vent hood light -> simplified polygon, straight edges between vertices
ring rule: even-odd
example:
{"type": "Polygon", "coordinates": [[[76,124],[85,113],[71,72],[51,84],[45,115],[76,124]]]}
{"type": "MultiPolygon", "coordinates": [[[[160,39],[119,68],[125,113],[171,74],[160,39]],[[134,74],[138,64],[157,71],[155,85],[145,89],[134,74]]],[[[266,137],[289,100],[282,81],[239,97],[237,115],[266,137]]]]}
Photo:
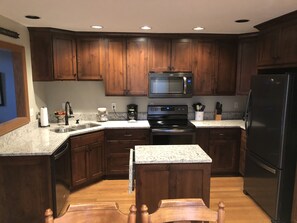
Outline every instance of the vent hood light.
{"type": "Polygon", "coordinates": [[[96,29],[102,29],[103,27],[99,25],[92,25],[91,28],[96,29]]]}
{"type": "Polygon", "coordinates": [[[35,15],[26,15],[25,18],[30,19],[36,20],[41,18],[40,17],[35,15]]]}
{"type": "Polygon", "coordinates": [[[151,30],[151,27],[147,26],[142,26],[141,29],[144,30],[151,30]]]}
{"type": "Polygon", "coordinates": [[[198,27],[194,27],[193,30],[198,31],[204,30],[204,28],[199,26],[198,27]]]}

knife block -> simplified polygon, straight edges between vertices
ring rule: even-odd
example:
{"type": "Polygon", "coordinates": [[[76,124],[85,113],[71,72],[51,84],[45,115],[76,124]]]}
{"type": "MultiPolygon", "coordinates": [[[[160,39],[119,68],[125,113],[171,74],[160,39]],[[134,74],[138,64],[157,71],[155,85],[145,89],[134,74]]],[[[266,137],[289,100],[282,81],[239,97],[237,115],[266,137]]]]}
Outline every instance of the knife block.
{"type": "Polygon", "coordinates": [[[222,115],[220,114],[216,114],[215,116],[215,120],[222,120],[222,115]]]}

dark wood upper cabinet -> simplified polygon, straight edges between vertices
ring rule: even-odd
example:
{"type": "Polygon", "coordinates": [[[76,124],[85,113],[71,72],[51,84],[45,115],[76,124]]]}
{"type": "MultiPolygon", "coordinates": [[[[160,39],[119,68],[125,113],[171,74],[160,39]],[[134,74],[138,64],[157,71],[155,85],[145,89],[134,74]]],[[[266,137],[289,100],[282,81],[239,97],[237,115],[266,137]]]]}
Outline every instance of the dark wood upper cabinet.
{"type": "Polygon", "coordinates": [[[125,95],[126,87],[126,40],[123,38],[109,38],[107,39],[106,40],[106,63],[107,63],[105,79],[105,91],[106,95],[125,95]]]}
{"type": "Polygon", "coordinates": [[[258,36],[254,35],[253,36],[241,37],[239,40],[237,68],[237,78],[236,93],[239,95],[245,95],[249,93],[251,80],[252,75],[256,75],[257,73],[257,37],[258,36]]]}
{"type": "Polygon", "coordinates": [[[105,54],[103,40],[100,38],[94,38],[81,37],[77,38],[77,63],[78,75],[77,79],[80,80],[101,80],[103,79],[104,67],[104,52],[105,54]]]}
{"type": "Polygon", "coordinates": [[[191,71],[191,49],[192,39],[182,39],[160,38],[150,38],[149,43],[149,70],[154,72],[173,71],[191,71]]]}
{"type": "Polygon", "coordinates": [[[168,39],[150,38],[149,41],[149,71],[158,72],[166,71],[170,70],[170,52],[171,52],[170,48],[171,48],[170,42],[168,39]]]}
{"type": "Polygon", "coordinates": [[[53,46],[54,78],[57,80],[76,80],[77,76],[76,54],[76,45],[75,38],[70,33],[69,35],[65,34],[54,34],[53,39],[53,46]]]}
{"type": "Polygon", "coordinates": [[[237,40],[233,39],[229,40],[220,40],[218,43],[218,62],[216,78],[215,95],[233,95],[235,94],[236,86],[236,73],[237,51],[237,40]]]}
{"type": "Polygon", "coordinates": [[[148,72],[148,42],[147,38],[127,38],[127,69],[126,92],[127,95],[134,95],[143,96],[147,95],[148,87],[148,76],[147,78],[148,72]]]}
{"type": "Polygon", "coordinates": [[[215,41],[199,40],[193,40],[192,47],[192,70],[194,77],[194,88],[193,95],[212,95],[214,91],[214,82],[215,78],[217,61],[216,58],[216,45],[215,41]]]}
{"type": "Polygon", "coordinates": [[[264,23],[254,26],[261,31],[259,33],[258,52],[258,69],[272,68],[297,67],[297,12],[295,12],[282,16],[264,23]]]}
{"type": "Polygon", "coordinates": [[[134,95],[143,96],[147,95],[148,81],[147,82],[148,66],[148,42],[146,38],[108,38],[106,41],[106,60],[108,65],[106,69],[105,82],[105,89],[106,95],[134,95]]]}

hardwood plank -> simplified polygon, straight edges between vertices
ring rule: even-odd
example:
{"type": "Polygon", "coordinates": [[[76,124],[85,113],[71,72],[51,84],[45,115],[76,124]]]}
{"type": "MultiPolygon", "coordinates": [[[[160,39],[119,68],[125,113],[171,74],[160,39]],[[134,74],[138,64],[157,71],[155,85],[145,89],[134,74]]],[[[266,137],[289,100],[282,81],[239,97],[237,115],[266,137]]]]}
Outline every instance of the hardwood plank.
{"type": "MultiPolygon", "coordinates": [[[[210,202],[210,208],[216,211],[219,201],[223,201],[225,203],[226,215],[226,223],[248,223],[252,222],[263,223],[269,223],[271,222],[268,216],[247,196],[242,192],[243,186],[243,177],[211,177],[210,202]]],[[[73,193],[69,196],[68,203],[74,204],[77,203],[87,203],[105,201],[115,201],[119,204],[119,208],[122,212],[127,213],[131,204],[135,204],[135,192],[128,194],[128,180],[105,180],[87,187],[73,193]]]]}

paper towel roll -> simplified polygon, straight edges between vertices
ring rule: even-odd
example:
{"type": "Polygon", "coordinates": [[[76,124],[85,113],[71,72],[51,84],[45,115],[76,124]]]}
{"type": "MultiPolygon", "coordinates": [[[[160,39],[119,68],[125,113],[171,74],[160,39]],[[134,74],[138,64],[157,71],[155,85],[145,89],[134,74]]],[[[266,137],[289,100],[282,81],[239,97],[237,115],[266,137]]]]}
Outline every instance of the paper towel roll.
{"type": "Polygon", "coordinates": [[[49,125],[48,118],[48,112],[47,107],[42,107],[40,111],[40,122],[42,127],[45,127],[49,125]]]}

